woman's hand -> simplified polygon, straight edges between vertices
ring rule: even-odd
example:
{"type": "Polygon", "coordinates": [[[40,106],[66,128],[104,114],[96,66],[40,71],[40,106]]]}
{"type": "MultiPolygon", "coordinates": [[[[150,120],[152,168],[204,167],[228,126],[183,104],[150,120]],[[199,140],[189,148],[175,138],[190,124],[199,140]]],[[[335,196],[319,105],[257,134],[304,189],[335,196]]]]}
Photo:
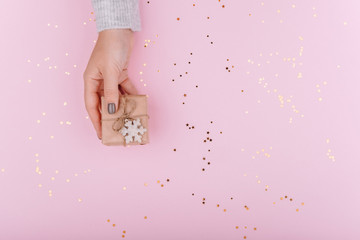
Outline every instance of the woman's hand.
{"type": "Polygon", "coordinates": [[[128,73],[127,68],[133,45],[133,31],[130,29],[108,29],[100,32],[86,69],[83,76],[84,78],[84,94],[85,106],[89,116],[96,131],[98,137],[100,140],[102,136],[101,129],[101,118],[100,107],[101,109],[100,97],[103,96],[108,104],[107,110],[111,114],[117,111],[120,91],[119,90],[119,84],[122,90],[128,94],[137,94],[137,90],[128,78],[128,73]]]}

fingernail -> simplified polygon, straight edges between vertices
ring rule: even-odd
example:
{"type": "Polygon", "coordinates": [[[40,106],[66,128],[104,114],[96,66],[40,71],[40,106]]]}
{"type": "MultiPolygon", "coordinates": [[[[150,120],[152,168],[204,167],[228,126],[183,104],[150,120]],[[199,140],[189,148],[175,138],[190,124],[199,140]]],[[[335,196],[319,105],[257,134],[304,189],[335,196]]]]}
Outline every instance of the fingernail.
{"type": "Polygon", "coordinates": [[[113,103],[109,103],[108,106],[108,113],[110,114],[114,114],[115,112],[115,104],[113,103]]]}

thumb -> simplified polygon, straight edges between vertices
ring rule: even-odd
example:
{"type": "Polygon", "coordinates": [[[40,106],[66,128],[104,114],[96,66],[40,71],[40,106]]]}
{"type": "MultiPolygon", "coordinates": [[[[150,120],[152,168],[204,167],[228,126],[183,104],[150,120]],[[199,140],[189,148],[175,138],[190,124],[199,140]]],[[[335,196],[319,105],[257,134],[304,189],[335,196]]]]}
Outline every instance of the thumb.
{"type": "Polygon", "coordinates": [[[103,72],[104,82],[104,97],[107,104],[107,110],[109,114],[112,114],[116,112],[118,108],[119,97],[118,80],[118,75],[119,75],[117,71],[107,70],[103,72]]]}

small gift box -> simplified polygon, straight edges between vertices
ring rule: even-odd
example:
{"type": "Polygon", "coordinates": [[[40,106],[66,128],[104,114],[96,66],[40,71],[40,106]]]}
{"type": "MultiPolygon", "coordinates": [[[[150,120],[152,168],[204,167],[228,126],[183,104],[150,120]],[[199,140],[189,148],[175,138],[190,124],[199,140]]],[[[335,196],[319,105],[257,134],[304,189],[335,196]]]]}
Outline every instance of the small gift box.
{"type": "Polygon", "coordinates": [[[114,114],[109,114],[107,110],[107,103],[104,96],[101,96],[101,110],[102,143],[109,146],[114,145],[141,145],[149,143],[148,130],[148,120],[149,116],[147,114],[147,95],[120,95],[118,109],[114,114]]]}

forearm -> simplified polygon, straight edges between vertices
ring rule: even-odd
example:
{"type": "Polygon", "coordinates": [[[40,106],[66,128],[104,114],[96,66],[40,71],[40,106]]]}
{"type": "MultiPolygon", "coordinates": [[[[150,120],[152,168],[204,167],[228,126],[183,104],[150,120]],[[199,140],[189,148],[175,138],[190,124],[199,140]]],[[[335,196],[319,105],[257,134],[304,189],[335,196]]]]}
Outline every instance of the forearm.
{"type": "Polygon", "coordinates": [[[141,31],[141,25],[139,8],[139,4],[138,0],[91,0],[94,10],[96,18],[96,23],[97,31],[100,32],[107,29],[129,28],[133,31],[141,31]]]}

